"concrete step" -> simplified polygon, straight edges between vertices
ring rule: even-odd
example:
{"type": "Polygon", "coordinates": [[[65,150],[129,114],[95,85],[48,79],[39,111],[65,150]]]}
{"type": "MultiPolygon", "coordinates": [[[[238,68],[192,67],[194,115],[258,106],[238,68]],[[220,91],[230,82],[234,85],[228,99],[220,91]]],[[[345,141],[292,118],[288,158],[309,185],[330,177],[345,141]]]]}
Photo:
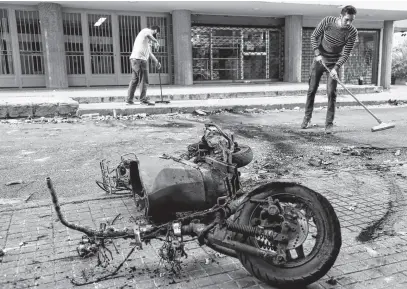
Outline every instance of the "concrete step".
{"type": "MultiPolygon", "coordinates": [[[[174,90],[176,89],[167,89],[163,86],[163,99],[174,101],[197,100],[219,99],[252,98],[269,97],[307,95],[307,89],[299,89],[295,87],[282,87],[282,88],[270,86],[259,89],[249,87],[246,91],[239,91],[231,88],[229,91],[225,91],[225,88],[219,88],[220,92],[216,92],[216,88],[207,87],[206,91],[200,89],[196,92],[192,89],[174,90]]],[[[125,102],[127,91],[124,89],[119,91],[114,91],[110,94],[109,91],[101,93],[101,95],[90,95],[86,94],[78,95],[72,94],[71,98],[81,104],[102,103],[125,102]]],[[[356,86],[355,85],[347,87],[353,94],[368,94],[382,91],[382,87],[378,86],[366,85],[356,86]]],[[[148,95],[152,101],[160,100],[160,91],[156,87],[148,92],[148,95]]],[[[317,95],[326,95],[326,84],[321,84],[317,92],[317,95]]],[[[348,94],[342,87],[338,87],[338,94],[348,94]]],[[[138,95],[139,91],[136,91],[136,96],[138,95]]]]}
{"type": "MultiPolygon", "coordinates": [[[[111,115],[131,115],[144,113],[149,114],[184,113],[191,113],[197,110],[202,110],[209,113],[210,112],[227,109],[233,110],[256,109],[270,110],[271,109],[295,109],[304,108],[306,96],[284,96],[282,97],[239,98],[229,99],[212,99],[202,100],[174,101],[167,104],[157,104],[154,106],[149,106],[136,103],[133,105],[127,105],[124,103],[102,103],[80,104],[77,113],[78,117],[88,114],[111,115]]],[[[362,102],[366,105],[371,105],[384,104],[388,102],[388,98],[384,97],[379,97],[381,94],[376,94],[378,98],[372,98],[371,95],[361,96],[362,102]]],[[[351,96],[340,96],[337,100],[337,106],[357,106],[359,105],[351,96]]],[[[314,107],[322,107],[327,105],[327,100],[326,96],[318,95],[315,99],[314,107]]]]}

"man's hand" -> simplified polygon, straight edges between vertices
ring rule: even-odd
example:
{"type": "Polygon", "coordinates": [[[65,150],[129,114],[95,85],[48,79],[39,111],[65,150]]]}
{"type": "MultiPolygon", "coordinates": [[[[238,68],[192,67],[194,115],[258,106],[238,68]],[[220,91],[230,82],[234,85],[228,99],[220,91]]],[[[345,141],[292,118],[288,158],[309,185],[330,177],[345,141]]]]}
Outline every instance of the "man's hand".
{"type": "Polygon", "coordinates": [[[161,68],[161,64],[162,63],[158,62],[156,64],[157,69],[160,70],[161,68]]]}
{"type": "Polygon", "coordinates": [[[333,79],[338,80],[338,74],[336,70],[337,69],[332,69],[330,73],[330,75],[333,79]]]}
{"type": "Polygon", "coordinates": [[[315,57],[315,60],[318,62],[322,62],[323,60],[322,56],[320,55],[319,55],[315,57]]]}
{"type": "Polygon", "coordinates": [[[156,51],[157,50],[159,49],[159,42],[157,41],[158,42],[153,42],[152,45],[156,51]]]}

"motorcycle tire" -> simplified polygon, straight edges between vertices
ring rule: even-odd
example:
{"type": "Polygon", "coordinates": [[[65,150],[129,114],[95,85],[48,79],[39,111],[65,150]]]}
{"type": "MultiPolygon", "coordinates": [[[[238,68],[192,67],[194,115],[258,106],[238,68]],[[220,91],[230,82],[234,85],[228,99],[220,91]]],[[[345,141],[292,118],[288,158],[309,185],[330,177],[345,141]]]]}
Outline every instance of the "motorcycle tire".
{"type": "MultiPolygon", "coordinates": [[[[310,206],[315,214],[314,218],[320,218],[322,226],[321,231],[316,237],[318,241],[315,241],[317,248],[313,248],[311,252],[311,259],[303,259],[304,263],[296,266],[286,266],[284,267],[270,263],[261,258],[239,252],[237,252],[238,257],[243,266],[254,276],[258,279],[270,285],[279,287],[290,288],[297,288],[308,285],[315,282],[325,275],[333,265],[339,253],[342,242],[340,224],[336,214],[332,206],[327,199],[318,193],[310,189],[300,185],[291,183],[281,183],[275,182],[259,187],[247,196],[235,214],[235,222],[241,225],[250,226],[251,217],[259,203],[251,203],[249,199],[255,195],[255,199],[266,199],[271,196],[280,199],[295,199],[300,198],[310,206]]],[[[237,234],[234,239],[252,246],[256,246],[256,242],[255,238],[237,234]]]]}
{"type": "Polygon", "coordinates": [[[253,152],[251,148],[251,147],[244,145],[239,145],[232,154],[232,163],[234,163],[236,164],[238,168],[243,167],[249,164],[253,159],[253,152]]]}

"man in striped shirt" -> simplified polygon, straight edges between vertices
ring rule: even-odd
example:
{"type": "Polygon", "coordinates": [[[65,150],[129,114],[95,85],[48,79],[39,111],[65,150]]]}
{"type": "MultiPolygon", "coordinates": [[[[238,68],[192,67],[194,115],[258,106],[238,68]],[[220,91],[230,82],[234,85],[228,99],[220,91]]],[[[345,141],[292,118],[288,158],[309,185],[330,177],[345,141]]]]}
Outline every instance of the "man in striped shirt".
{"type": "Polygon", "coordinates": [[[328,16],[321,21],[311,35],[311,44],[315,54],[315,58],[311,67],[309,81],[309,86],[305,108],[305,116],[301,128],[305,129],[309,127],[312,116],[314,101],[321,77],[326,70],[321,62],[324,62],[331,72],[328,76],[327,83],[328,107],[325,125],[325,132],[329,134],[332,133],[333,122],[335,113],[336,100],[337,94],[337,86],[338,72],[342,65],[347,61],[356,41],[358,31],[352,24],[357,12],[355,7],[348,5],[342,9],[339,17],[328,16]]]}
{"type": "Polygon", "coordinates": [[[156,35],[160,33],[160,26],[153,26],[150,28],[145,28],[140,31],[135,40],[130,58],[132,73],[132,78],[129,84],[128,92],[128,96],[126,102],[128,104],[134,104],[133,100],[136,89],[138,84],[140,84],[140,103],[150,105],[155,105],[154,103],[149,101],[149,99],[146,95],[147,89],[149,83],[148,78],[148,60],[150,56],[156,64],[158,70],[161,68],[161,65],[157,59],[151,51],[150,44],[151,42],[158,47],[159,43],[156,38],[156,35]]]}

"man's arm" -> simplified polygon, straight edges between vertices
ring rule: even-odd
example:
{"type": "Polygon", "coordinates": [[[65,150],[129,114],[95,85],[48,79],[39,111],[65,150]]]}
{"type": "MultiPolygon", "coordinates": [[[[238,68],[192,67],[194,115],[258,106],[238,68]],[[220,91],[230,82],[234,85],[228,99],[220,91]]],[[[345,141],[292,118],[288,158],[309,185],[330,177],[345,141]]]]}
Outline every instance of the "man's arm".
{"type": "Polygon", "coordinates": [[[152,52],[150,48],[149,54],[150,56],[150,58],[152,58],[156,65],[159,70],[161,67],[161,65],[157,59],[152,52]]]}
{"type": "Polygon", "coordinates": [[[313,32],[311,36],[311,44],[314,51],[315,55],[316,56],[320,55],[320,52],[318,48],[319,47],[319,43],[318,39],[320,38],[323,33],[329,22],[329,18],[331,17],[325,17],[318,25],[313,32]]]}
{"type": "Polygon", "coordinates": [[[355,27],[351,31],[347,41],[343,50],[342,56],[341,56],[337,62],[334,67],[334,68],[337,72],[343,64],[346,63],[355,44],[358,33],[355,27]]]}
{"type": "Polygon", "coordinates": [[[150,58],[152,58],[155,63],[158,63],[158,61],[154,54],[152,52],[150,48],[149,54],[150,58]]]}
{"type": "Polygon", "coordinates": [[[159,45],[159,43],[157,39],[150,33],[148,33],[147,36],[148,39],[154,42],[159,45]]]}

